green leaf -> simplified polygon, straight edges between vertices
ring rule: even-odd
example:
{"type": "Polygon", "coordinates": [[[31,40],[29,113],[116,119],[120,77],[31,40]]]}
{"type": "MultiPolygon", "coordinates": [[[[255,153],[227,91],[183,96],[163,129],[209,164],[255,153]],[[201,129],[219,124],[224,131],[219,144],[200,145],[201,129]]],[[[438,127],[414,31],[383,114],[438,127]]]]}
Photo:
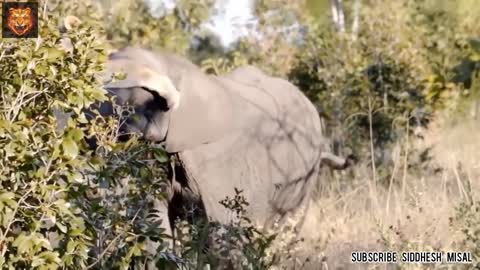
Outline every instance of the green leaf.
{"type": "Polygon", "coordinates": [[[168,157],[166,153],[166,152],[161,149],[155,149],[154,152],[154,156],[157,161],[161,163],[164,163],[168,161],[168,157]]]}
{"type": "Polygon", "coordinates": [[[136,241],[136,239],[135,235],[131,235],[125,238],[126,243],[127,242],[133,242],[135,239],[136,241]]]}
{"type": "Polygon", "coordinates": [[[12,192],[7,192],[0,194],[0,202],[8,205],[9,207],[14,208],[17,206],[17,202],[14,200],[15,196],[16,195],[12,192]]]}
{"type": "Polygon", "coordinates": [[[64,51],[53,47],[46,49],[46,58],[49,62],[63,57],[65,53],[64,51]]]}
{"type": "Polygon", "coordinates": [[[64,138],[62,142],[62,146],[64,153],[69,159],[73,159],[77,157],[79,152],[79,149],[77,143],[70,138],[66,137],[68,138],[64,138]]]}
{"type": "Polygon", "coordinates": [[[55,224],[59,230],[63,233],[67,233],[67,229],[68,230],[66,226],[59,222],[56,222],[55,224]]]}
{"type": "Polygon", "coordinates": [[[84,135],[83,131],[81,129],[77,128],[72,128],[68,133],[68,137],[70,137],[73,141],[77,142],[83,139],[84,135]]]}
{"type": "Polygon", "coordinates": [[[33,267],[37,267],[44,264],[45,263],[45,259],[42,258],[38,256],[34,256],[34,258],[32,260],[31,266],[33,267]]]}
{"type": "Polygon", "coordinates": [[[39,167],[37,171],[35,172],[34,177],[37,178],[42,178],[40,177],[44,176],[45,172],[46,172],[46,168],[42,166],[43,167],[39,167]]]}
{"type": "Polygon", "coordinates": [[[61,263],[61,259],[59,257],[59,253],[57,252],[50,251],[46,251],[39,254],[39,256],[43,258],[48,262],[53,262],[57,264],[59,264],[61,263]]]}
{"type": "Polygon", "coordinates": [[[101,89],[97,89],[94,91],[92,91],[92,98],[94,98],[94,99],[99,101],[103,101],[107,100],[106,91],[105,91],[101,89]]]}
{"type": "Polygon", "coordinates": [[[471,38],[469,41],[469,43],[472,48],[476,53],[480,53],[480,39],[476,38],[471,38]]]}
{"type": "Polygon", "coordinates": [[[122,80],[126,79],[127,75],[125,72],[115,72],[117,73],[113,73],[112,76],[114,80],[115,81],[122,80]]]}
{"type": "Polygon", "coordinates": [[[53,150],[52,155],[52,159],[54,160],[58,158],[60,154],[60,144],[56,143],[53,150]]]}
{"type": "Polygon", "coordinates": [[[5,192],[1,194],[0,195],[0,201],[8,200],[9,199],[13,199],[15,196],[16,195],[12,192],[5,192]]]}
{"type": "Polygon", "coordinates": [[[30,237],[28,237],[23,233],[19,235],[12,244],[12,246],[17,248],[17,254],[20,255],[26,253],[27,253],[31,250],[33,246],[33,242],[30,237]]]}

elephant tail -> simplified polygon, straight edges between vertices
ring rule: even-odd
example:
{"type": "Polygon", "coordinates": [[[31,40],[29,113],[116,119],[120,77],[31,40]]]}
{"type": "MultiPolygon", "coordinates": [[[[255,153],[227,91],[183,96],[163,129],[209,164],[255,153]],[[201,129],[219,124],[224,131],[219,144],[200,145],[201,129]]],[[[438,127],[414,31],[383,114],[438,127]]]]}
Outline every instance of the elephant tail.
{"type": "Polygon", "coordinates": [[[347,168],[353,165],[357,162],[357,158],[353,155],[351,154],[344,158],[344,157],[337,156],[331,153],[327,152],[322,152],[320,156],[320,166],[325,165],[329,167],[334,170],[342,170],[347,168]]]}

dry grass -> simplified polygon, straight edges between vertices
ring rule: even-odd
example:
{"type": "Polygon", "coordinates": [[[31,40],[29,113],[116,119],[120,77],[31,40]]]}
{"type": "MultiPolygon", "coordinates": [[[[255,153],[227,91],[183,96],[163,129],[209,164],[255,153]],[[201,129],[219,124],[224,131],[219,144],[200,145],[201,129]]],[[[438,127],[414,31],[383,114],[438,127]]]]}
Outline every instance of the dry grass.
{"type": "MultiPolygon", "coordinates": [[[[353,264],[349,262],[351,251],[375,250],[414,251],[425,251],[438,250],[442,251],[461,250],[457,244],[462,238],[461,225],[451,224],[450,218],[455,215],[455,209],[459,203],[468,199],[469,195],[478,196],[480,192],[480,141],[477,136],[480,132],[480,121],[471,120],[455,124],[438,121],[423,133],[425,140],[410,141],[409,148],[421,149],[432,146],[433,162],[443,170],[437,174],[426,170],[415,173],[404,167],[405,157],[400,150],[394,156],[394,164],[391,169],[393,175],[387,185],[372,182],[371,167],[356,168],[356,176],[352,182],[344,183],[337,181],[325,184],[325,190],[308,210],[303,228],[299,235],[306,240],[294,249],[288,245],[297,235],[290,230],[282,234],[276,244],[275,250],[290,254],[295,251],[317,257],[302,267],[303,261],[299,258],[295,269],[395,269],[395,267],[353,264]]],[[[428,265],[410,265],[402,265],[401,269],[426,269],[428,265]]],[[[457,265],[428,266],[438,269],[458,269],[457,265]]],[[[291,265],[285,269],[294,269],[291,265]]],[[[404,150],[407,145],[400,147],[404,150]]]]}

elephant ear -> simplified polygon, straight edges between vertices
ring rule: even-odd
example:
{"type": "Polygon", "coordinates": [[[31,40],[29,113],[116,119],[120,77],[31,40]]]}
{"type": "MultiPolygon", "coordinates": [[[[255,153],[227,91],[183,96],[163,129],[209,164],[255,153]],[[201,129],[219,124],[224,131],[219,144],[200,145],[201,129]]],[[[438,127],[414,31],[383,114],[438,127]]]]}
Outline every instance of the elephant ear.
{"type": "Polygon", "coordinates": [[[171,153],[179,152],[195,148],[200,145],[220,140],[225,136],[238,129],[240,106],[238,98],[228,89],[214,76],[209,76],[198,70],[190,70],[180,75],[176,85],[180,92],[181,106],[170,114],[170,123],[166,139],[166,150],[171,153]]]}
{"type": "Polygon", "coordinates": [[[122,89],[140,87],[145,88],[152,92],[156,92],[157,94],[165,99],[169,110],[176,110],[180,104],[180,94],[172,82],[169,77],[163,75],[143,65],[136,64],[134,61],[126,59],[117,59],[115,60],[110,60],[107,64],[107,70],[106,74],[103,74],[104,78],[104,88],[109,89],[122,89]],[[126,78],[120,80],[112,81],[112,77],[113,73],[117,73],[122,72],[126,74],[126,78]]]}

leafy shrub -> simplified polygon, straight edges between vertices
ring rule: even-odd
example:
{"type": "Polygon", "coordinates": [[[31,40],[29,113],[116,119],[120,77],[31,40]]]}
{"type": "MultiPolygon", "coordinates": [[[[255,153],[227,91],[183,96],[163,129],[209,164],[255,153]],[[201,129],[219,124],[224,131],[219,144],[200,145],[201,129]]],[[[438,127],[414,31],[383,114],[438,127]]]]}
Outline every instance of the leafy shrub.
{"type": "Polygon", "coordinates": [[[374,42],[367,37],[362,37],[355,43],[346,38],[324,33],[323,35],[313,34],[307,46],[308,50],[299,56],[299,62],[290,72],[289,77],[296,84],[317,104],[321,115],[326,119],[328,135],[336,140],[338,144],[356,149],[355,152],[370,153],[374,150],[376,164],[385,163],[384,148],[401,138],[405,133],[407,123],[412,129],[418,126],[424,126],[428,123],[431,110],[422,91],[422,82],[415,74],[410,63],[396,59],[388,53],[371,51],[383,46],[375,47],[365,46],[363,42],[374,42]],[[370,150],[370,140],[375,148],[370,150]]]}
{"type": "MultiPolygon", "coordinates": [[[[100,78],[108,47],[101,22],[94,19],[103,17],[88,0],[82,5],[74,5],[75,13],[85,14],[81,22],[58,29],[62,16],[40,21],[40,38],[35,40],[22,40],[1,44],[1,73],[0,162],[2,170],[0,178],[0,241],[1,265],[6,268],[73,269],[85,268],[106,269],[143,269],[146,264],[154,264],[162,268],[185,264],[185,260],[173,254],[166,243],[168,236],[164,234],[166,219],[165,193],[169,191],[169,158],[161,147],[138,142],[135,137],[125,142],[117,142],[119,116],[103,117],[91,110],[87,118],[85,111],[93,104],[109,99],[101,88],[100,78]],[[97,147],[94,151],[88,147],[85,139],[95,139],[97,147]],[[58,120],[59,114],[69,116],[58,120]]],[[[236,232],[244,227],[248,231],[235,233],[239,237],[248,233],[249,241],[243,245],[249,265],[261,265],[262,253],[268,244],[268,239],[262,240],[262,234],[243,219],[242,224],[230,224],[236,232]]],[[[49,7],[60,14],[74,12],[65,3],[51,1],[49,7]]],[[[201,248],[183,256],[203,256],[201,248]]],[[[119,41],[131,36],[120,36],[119,41]]],[[[185,242],[185,248],[194,244],[185,242]]],[[[201,230],[198,226],[191,230],[201,230]]]]}
{"type": "Polygon", "coordinates": [[[1,65],[0,163],[2,172],[0,177],[1,265],[13,269],[28,267],[43,269],[115,268],[126,269],[131,264],[137,264],[149,255],[145,242],[148,238],[161,244],[164,237],[159,227],[160,218],[151,218],[151,205],[157,200],[163,200],[164,182],[166,178],[168,160],[163,150],[136,143],[135,138],[125,143],[116,143],[116,118],[95,117],[90,121],[86,119],[85,110],[93,104],[107,99],[97,75],[102,71],[106,55],[104,43],[98,37],[98,31],[88,23],[81,24],[74,30],[61,34],[53,20],[41,20],[40,25],[40,38],[35,40],[21,40],[2,44],[0,61],[1,65]],[[95,154],[88,148],[84,138],[96,137],[99,147],[95,154]],[[70,115],[63,128],[58,125],[55,110],[70,115]],[[72,47],[65,48],[63,42],[68,39],[72,47]]]}
{"type": "Polygon", "coordinates": [[[276,236],[275,234],[259,230],[255,224],[247,217],[246,210],[248,203],[243,195],[241,190],[235,189],[235,194],[233,198],[227,197],[219,203],[231,212],[232,216],[231,220],[226,224],[221,224],[213,222],[206,226],[200,221],[194,224],[182,223],[178,230],[180,236],[180,252],[183,258],[188,258],[192,266],[199,267],[204,267],[207,263],[213,269],[223,269],[226,267],[233,267],[233,269],[268,269],[277,262],[276,256],[267,256],[267,252],[276,236]]]}
{"type": "MultiPolygon", "coordinates": [[[[467,54],[465,35],[460,35],[454,32],[455,19],[444,12],[426,8],[424,1],[398,1],[393,4],[380,1],[372,1],[363,5],[361,12],[361,27],[358,35],[335,32],[331,29],[307,20],[308,30],[304,41],[297,53],[297,58],[288,75],[289,79],[302,89],[310,99],[315,102],[320,113],[326,120],[326,130],[328,135],[334,139],[334,149],[348,147],[353,148],[354,152],[369,155],[364,160],[373,160],[377,166],[385,165],[391,162],[389,153],[394,144],[407,136],[415,136],[420,128],[425,128],[438,110],[446,108],[458,108],[464,82],[455,84],[455,68],[467,54]],[[395,13],[383,11],[395,9],[395,13]]],[[[470,73],[466,79],[471,80],[470,73]]]]}
{"type": "MultiPolygon", "coordinates": [[[[180,227],[180,255],[176,255],[166,246],[164,196],[168,190],[169,158],[160,147],[138,142],[135,138],[123,143],[116,141],[117,117],[85,117],[84,109],[95,103],[107,99],[96,74],[101,74],[108,48],[134,45],[194,55],[191,40],[208,16],[213,1],[179,1],[174,11],[158,18],[152,15],[142,0],[129,0],[113,6],[101,5],[96,1],[71,1],[49,0],[46,12],[41,12],[40,40],[1,41],[0,46],[0,171],[0,265],[5,268],[75,269],[84,268],[111,269],[141,269],[150,262],[161,268],[180,266],[195,267],[228,265],[243,269],[268,269],[291,259],[290,242],[282,246],[286,251],[269,251],[276,236],[259,230],[244,216],[246,203],[240,193],[221,202],[236,215],[231,223],[206,227],[202,224],[186,224],[180,227]],[[77,15],[83,21],[63,33],[58,32],[58,24],[65,15],[77,15]],[[60,130],[54,114],[55,109],[71,115],[60,130]],[[97,139],[98,148],[95,152],[87,147],[85,139],[97,139]],[[205,243],[209,243],[209,249],[204,251],[205,243]]],[[[477,32],[475,16],[467,23],[449,9],[431,9],[431,0],[387,2],[371,1],[363,6],[361,27],[358,36],[335,32],[304,17],[301,1],[277,1],[264,0],[255,2],[263,41],[250,37],[241,41],[232,49],[193,58],[209,73],[220,74],[244,64],[254,64],[270,73],[287,77],[312,99],[327,122],[327,135],[336,139],[335,145],[350,146],[360,153],[373,156],[375,163],[388,161],[388,154],[392,145],[408,138],[416,128],[425,126],[437,110],[447,108],[460,111],[467,107],[462,102],[478,95],[478,41],[472,38],[477,32]]],[[[477,245],[477,203],[461,205],[457,219],[465,224],[465,248],[477,245]]],[[[411,155],[412,149],[405,149],[404,155],[411,155]]]]}
{"type": "Polygon", "coordinates": [[[480,264],[480,208],[478,200],[472,200],[463,202],[458,206],[456,210],[456,214],[451,220],[452,225],[456,224],[460,224],[461,232],[463,237],[461,243],[459,243],[459,247],[462,250],[466,250],[471,252],[473,257],[473,261],[477,264],[473,266],[478,268],[480,264]]]}
{"type": "Polygon", "coordinates": [[[99,88],[99,82],[94,75],[102,70],[102,64],[105,59],[105,54],[101,45],[95,40],[92,28],[86,27],[68,35],[75,45],[75,51],[68,53],[60,48],[60,33],[52,22],[41,21],[39,26],[42,39],[32,40],[20,40],[14,43],[2,43],[1,72],[2,76],[0,158],[1,165],[2,229],[2,259],[5,266],[12,268],[31,266],[43,269],[55,269],[61,267],[85,267],[88,261],[88,253],[91,243],[91,234],[78,206],[71,202],[71,192],[79,186],[85,185],[86,179],[79,173],[78,168],[86,168],[91,160],[87,153],[82,139],[88,135],[88,130],[80,128],[77,123],[85,123],[86,119],[81,110],[96,101],[105,100],[105,95],[99,88]],[[52,112],[54,107],[62,109],[73,115],[63,131],[58,131],[55,118],[52,112]]]}

